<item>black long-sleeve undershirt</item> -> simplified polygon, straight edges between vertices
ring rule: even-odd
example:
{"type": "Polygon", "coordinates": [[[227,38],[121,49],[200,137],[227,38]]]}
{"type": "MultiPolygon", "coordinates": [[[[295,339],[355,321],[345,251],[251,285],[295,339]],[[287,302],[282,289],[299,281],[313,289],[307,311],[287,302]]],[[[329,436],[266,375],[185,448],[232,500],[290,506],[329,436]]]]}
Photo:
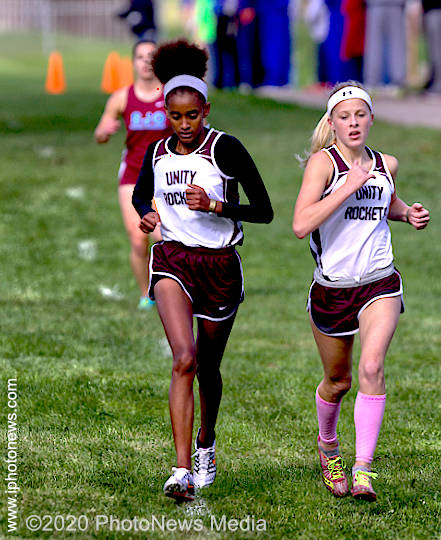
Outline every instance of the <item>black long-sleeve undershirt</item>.
{"type": "MultiPolygon", "coordinates": [[[[248,200],[249,204],[237,204],[230,202],[222,202],[222,213],[217,215],[229,218],[235,221],[242,221],[258,223],[270,223],[274,215],[270,200],[264,184],[251,156],[239,140],[230,135],[222,134],[216,143],[214,151],[214,155],[218,168],[227,176],[232,177],[240,183],[248,200]]],[[[153,153],[156,142],[148,147],[133,195],[132,202],[140,217],[152,211],[151,203],[154,193],[153,153]]],[[[173,152],[179,139],[174,134],[169,142],[169,147],[173,152]]]]}

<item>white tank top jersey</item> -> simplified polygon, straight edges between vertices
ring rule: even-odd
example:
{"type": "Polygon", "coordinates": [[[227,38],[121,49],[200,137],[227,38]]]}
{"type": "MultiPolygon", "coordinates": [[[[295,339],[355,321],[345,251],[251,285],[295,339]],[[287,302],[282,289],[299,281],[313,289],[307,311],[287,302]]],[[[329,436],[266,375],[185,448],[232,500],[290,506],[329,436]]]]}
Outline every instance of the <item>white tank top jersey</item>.
{"type": "MultiPolygon", "coordinates": [[[[391,235],[387,220],[391,198],[395,188],[393,179],[382,154],[365,147],[373,162],[370,172],[376,176],[370,179],[357,191],[353,194],[325,221],[310,236],[310,248],[319,269],[325,278],[332,281],[352,279],[357,282],[371,272],[388,267],[393,261],[391,235]]],[[[345,183],[350,167],[335,144],[323,150],[333,162],[334,174],[330,184],[323,193],[322,199],[332,193],[345,183]]]]}
{"type": "Polygon", "coordinates": [[[209,198],[224,202],[234,202],[239,203],[239,198],[237,181],[223,173],[217,165],[214,156],[214,149],[217,141],[224,133],[210,128],[201,146],[191,153],[184,155],[174,153],[169,148],[170,137],[159,141],[156,145],[153,156],[154,184],[154,199],[161,222],[161,233],[164,241],[176,241],[191,247],[206,247],[216,249],[222,248],[240,243],[243,237],[242,224],[225,217],[202,211],[190,210],[187,205],[185,192],[188,185],[192,184],[202,187],[209,198]]]}

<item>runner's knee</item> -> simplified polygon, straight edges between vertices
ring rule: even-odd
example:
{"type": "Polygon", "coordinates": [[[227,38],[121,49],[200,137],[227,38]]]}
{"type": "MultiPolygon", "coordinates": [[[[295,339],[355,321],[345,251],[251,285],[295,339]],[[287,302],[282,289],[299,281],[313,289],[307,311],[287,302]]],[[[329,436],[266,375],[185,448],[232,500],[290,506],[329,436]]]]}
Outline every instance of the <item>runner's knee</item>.
{"type": "Polygon", "coordinates": [[[383,380],[384,378],[384,366],[383,357],[380,355],[376,355],[368,359],[360,362],[359,371],[359,377],[360,381],[362,381],[373,384],[383,380]]]}
{"type": "Polygon", "coordinates": [[[197,365],[197,376],[200,384],[205,385],[203,384],[208,383],[214,385],[222,385],[222,379],[219,367],[216,365],[211,365],[207,363],[197,365]]]}
{"type": "Polygon", "coordinates": [[[326,383],[328,387],[328,390],[335,398],[340,399],[350,390],[351,386],[352,378],[351,374],[346,374],[344,375],[331,377],[326,380],[326,383]]]}
{"type": "Polygon", "coordinates": [[[195,374],[196,372],[196,365],[195,352],[193,348],[187,347],[181,347],[177,350],[173,352],[173,365],[172,372],[173,376],[184,376],[192,373],[195,374]]]}

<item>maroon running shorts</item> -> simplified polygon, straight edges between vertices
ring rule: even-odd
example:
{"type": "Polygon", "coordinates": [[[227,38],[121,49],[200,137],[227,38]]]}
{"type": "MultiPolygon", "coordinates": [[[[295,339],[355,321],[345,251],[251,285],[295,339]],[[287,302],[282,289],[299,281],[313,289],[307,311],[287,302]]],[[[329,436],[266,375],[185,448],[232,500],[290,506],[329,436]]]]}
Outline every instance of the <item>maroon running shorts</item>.
{"type": "Polygon", "coordinates": [[[244,297],[243,276],[241,261],[240,257],[234,247],[218,249],[213,249],[202,247],[187,247],[180,243],[172,241],[163,241],[152,245],[150,260],[150,275],[149,296],[154,301],[154,287],[162,278],[171,278],[178,282],[191,301],[194,316],[215,321],[222,321],[232,316],[237,310],[244,297]]]}
{"type": "Polygon", "coordinates": [[[121,163],[118,174],[119,184],[120,185],[132,184],[135,185],[137,181],[139,175],[140,169],[139,167],[135,167],[128,164],[123,160],[121,163]]]}
{"type": "Polygon", "coordinates": [[[364,285],[355,287],[339,288],[322,286],[314,280],[310,289],[307,308],[315,325],[322,333],[335,337],[354,334],[359,331],[359,316],[366,307],[379,298],[401,296],[401,312],[404,312],[401,277],[396,269],[391,275],[364,285]]]}

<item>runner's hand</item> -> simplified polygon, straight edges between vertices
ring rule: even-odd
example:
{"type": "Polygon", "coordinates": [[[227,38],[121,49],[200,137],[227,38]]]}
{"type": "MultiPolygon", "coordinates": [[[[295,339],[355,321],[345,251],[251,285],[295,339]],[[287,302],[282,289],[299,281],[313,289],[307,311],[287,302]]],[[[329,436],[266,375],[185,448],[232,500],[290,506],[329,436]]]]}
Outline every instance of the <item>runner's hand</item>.
{"type": "Polygon", "coordinates": [[[203,188],[194,184],[189,184],[186,190],[186,198],[187,204],[190,210],[208,211],[209,209],[210,200],[203,188]]]}
{"type": "Polygon", "coordinates": [[[154,212],[149,212],[143,216],[143,217],[140,222],[139,227],[141,231],[145,233],[152,233],[158,223],[160,223],[159,213],[152,211],[154,212]]]}
{"type": "Polygon", "coordinates": [[[354,193],[366,183],[370,179],[376,176],[372,173],[368,173],[370,172],[359,164],[361,163],[357,160],[353,162],[347,176],[346,185],[352,189],[350,190],[354,193]]]}
{"type": "Polygon", "coordinates": [[[407,216],[409,222],[415,229],[419,230],[423,229],[429,224],[430,218],[429,211],[423,207],[422,203],[413,203],[410,207],[408,211],[407,216]]]}
{"type": "Polygon", "coordinates": [[[104,118],[100,123],[100,124],[95,131],[95,138],[97,142],[101,144],[107,142],[113,134],[114,135],[119,129],[121,124],[119,119],[109,118],[104,118]]]}

